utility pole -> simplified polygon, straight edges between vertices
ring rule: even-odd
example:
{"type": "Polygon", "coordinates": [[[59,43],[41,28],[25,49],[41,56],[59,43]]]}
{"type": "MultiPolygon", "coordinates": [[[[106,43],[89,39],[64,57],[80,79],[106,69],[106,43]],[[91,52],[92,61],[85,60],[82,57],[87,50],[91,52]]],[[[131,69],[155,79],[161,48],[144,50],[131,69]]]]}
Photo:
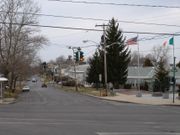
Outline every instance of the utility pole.
{"type": "Polygon", "coordinates": [[[103,44],[104,58],[104,77],[105,83],[106,97],[108,95],[107,88],[107,66],[106,53],[106,41],[105,34],[106,26],[110,26],[108,25],[102,24],[104,25],[96,25],[96,27],[103,27],[103,41],[104,39],[103,44]]]}

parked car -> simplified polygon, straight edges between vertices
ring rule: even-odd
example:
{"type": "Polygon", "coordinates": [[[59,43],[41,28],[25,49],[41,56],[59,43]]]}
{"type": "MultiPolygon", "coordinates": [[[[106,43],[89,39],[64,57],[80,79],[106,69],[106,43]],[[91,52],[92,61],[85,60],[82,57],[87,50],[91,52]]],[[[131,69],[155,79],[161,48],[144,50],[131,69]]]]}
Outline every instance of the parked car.
{"type": "Polygon", "coordinates": [[[47,88],[47,86],[44,82],[41,86],[42,87],[47,88]]]}
{"type": "Polygon", "coordinates": [[[23,92],[30,91],[30,87],[28,86],[24,86],[22,89],[23,92]]]}

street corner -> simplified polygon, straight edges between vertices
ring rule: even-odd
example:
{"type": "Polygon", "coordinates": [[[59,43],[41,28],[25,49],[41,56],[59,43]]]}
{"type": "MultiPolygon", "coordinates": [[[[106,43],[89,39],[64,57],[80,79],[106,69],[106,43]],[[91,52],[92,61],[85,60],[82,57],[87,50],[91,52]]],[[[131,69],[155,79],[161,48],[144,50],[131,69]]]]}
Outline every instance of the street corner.
{"type": "Polygon", "coordinates": [[[16,98],[4,98],[6,99],[1,99],[0,101],[0,105],[3,105],[12,104],[16,102],[16,98]]]}
{"type": "Polygon", "coordinates": [[[173,101],[171,96],[169,99],[163,99],[163,97],[154,97],[150,95],[152,94],[143,94],[143,96],[142,97],[138,97],[134,94],[127,94],[117,93],[116,96],[112,96],[102,97],[101,98],[105,100],[109,100],[118,102],[129,103],[142,104],[149,105],[153,105],[168,106],[180,106],[180,100],[176,98],[173,104],[173,101]]]}

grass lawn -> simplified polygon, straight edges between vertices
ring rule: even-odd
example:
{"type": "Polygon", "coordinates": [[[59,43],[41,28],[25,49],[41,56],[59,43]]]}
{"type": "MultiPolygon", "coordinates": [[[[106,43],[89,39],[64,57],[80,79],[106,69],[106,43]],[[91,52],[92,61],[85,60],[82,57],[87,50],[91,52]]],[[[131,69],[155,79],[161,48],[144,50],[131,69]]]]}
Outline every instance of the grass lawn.
{"type": "MultiPolygon", "coordinates": [[[[80,87],[78,87],[78,91],[76,91],[75,87],[64,86],[62,87],[59,85],[58,87],[63,90],[69,92],[79,92],[79,93],[91,95],[96,96],[101,96],[99,95],[104,96],[105,96],[105,90],[103,88],[99,88],[98,90],[95,88],[80,87]]],[[[109,95],[110,95],[109,91],[108,94],[109,95]]]]}
{"type": "Polygon", "coordinates": [[[8,90],[4,91],[4,98],[17,98],[18,96],[22,91],[18,86],[13,94],[12,91],[13,90],[8,90]]]}

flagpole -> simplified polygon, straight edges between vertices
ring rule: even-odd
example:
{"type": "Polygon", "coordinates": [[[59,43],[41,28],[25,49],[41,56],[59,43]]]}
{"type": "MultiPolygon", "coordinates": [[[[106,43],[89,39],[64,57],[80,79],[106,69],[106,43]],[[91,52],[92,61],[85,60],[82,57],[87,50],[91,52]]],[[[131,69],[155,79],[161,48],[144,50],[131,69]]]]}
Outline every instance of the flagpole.
{"type": "Polygon", "coordinates": [[[137,45],[138,53],[138,67],[137,72],[138,70],[138,76],[137,81],[138,79],[137,88],[138,91],[136,97],[142,97],[142,94],[140,90],[140,55],[139,51],[140,53],[139,48],[139,43],[137,39],[138,39],[138,34],[137,36],[126,41],[126,44],[129,45],[136,44],[137,45]]]}
{"type": "Polygon", "coordinates": [[[172,37],[173,39],[173,104],[175,101],[175,91],[176,81],[175,74],[176,70],[175,72],[176,69],[175,62],[176,57],[175,56],[175,47],[174,40],[174,36],[172,37]]]}
{"type": "MultiPolygon", "coordinates": [[[[138,92],[136,96],[138,97],[142,97],[142,94],[140,88],[140,55],[139,51],[140,53],[139,48],[139,42],[137,42],[138,52],[138,92]]],[[[138,38],[138,35],[137,36],[138,38]]]]}
{"type": "Polygon", "coordinates": [[[175,55],[174,42],[174,36],[172,37],[173,39],[173,60],[175,55]]]}

